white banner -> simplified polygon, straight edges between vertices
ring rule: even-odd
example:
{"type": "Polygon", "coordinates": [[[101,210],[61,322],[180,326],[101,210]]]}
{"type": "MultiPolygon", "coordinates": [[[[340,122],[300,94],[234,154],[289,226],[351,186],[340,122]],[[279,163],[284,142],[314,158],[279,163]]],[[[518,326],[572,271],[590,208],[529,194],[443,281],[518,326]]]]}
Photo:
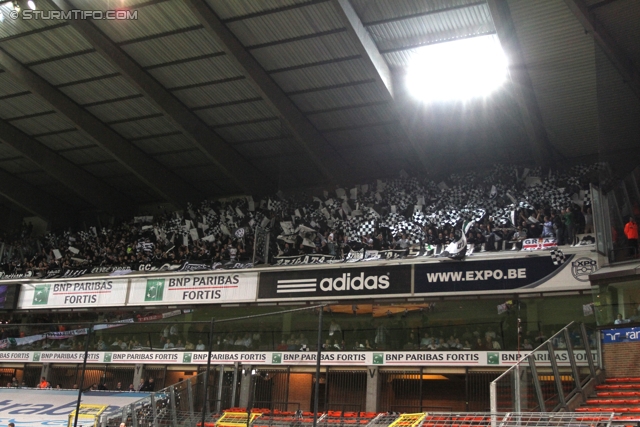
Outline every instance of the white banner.
{"type": "MultiPolygon", "coordinates": [[[[328,366],[370,366],[375,365],[398,366],[479,366],[483,367],[500,366],[508,367],[513,365],[522,357],[529,353],[525,351],[461,351],[424,351],[378,352],[362,351],[322,352],[321,364],[328,366]]],[[[88,363],[105,364],[111,363],[120,364],[207,364],[207,351],[175,351],[158,351],[88,352],[88,363]]],[[[316,365],[316,351],[276,352],[246,351],[248,352],[213,352],[211,362],[215,364],[232,364],[236,363],[256,365],[280,365],[299,366],[316,365]]],[[[37,352],[29,351],[21,352],[13,351],[0,352],[0,362],[83,363],[84,352],[46,351],[37,352]]],[[[568,354],[566,350],[556,350],[555,355],[559,366],[569,366],[568,354]]],[[[584,350],[573,350],[578,366],[587,366],[586,354],[584,350]]],[[[549,366],[548,353],[542,352],[535,355],[539,365],[549,366]]],[[[593,352],[594,361],[597,361],[597,352],[593,352]]]]}
{"type": "Polygon", "coordinates": [[[258,273],[241,273],[230,271],[220,273],[204,273],[196,275],[172,276],[149,278],[132,278],[129,297],[127,305],[154,305],[233,302],[252,302],[256,299],[258,279],[258,273]]]}
{"type": "Polygon", "coordinates": [[[34,309],[96,307],[114,306],[119,307],[124,306],[126,300],[128,283],[128,279],[110,279],[94,280],[89,279],[82,281],[53,282],[34,284],[22,284],[18,305],[19,309],[34,309]]]}

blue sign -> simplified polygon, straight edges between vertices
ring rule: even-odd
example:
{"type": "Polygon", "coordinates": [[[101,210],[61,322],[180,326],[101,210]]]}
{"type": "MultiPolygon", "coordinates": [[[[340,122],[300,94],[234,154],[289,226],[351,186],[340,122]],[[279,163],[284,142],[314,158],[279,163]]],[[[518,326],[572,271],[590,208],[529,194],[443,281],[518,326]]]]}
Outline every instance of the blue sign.
{"type": "Polygon", "coordinates": [[[640,341],[640,327],[632,327],[630,328],[623,328],[602,330],[602,340],[604,344],[612,343],[629,342],[640,341]]]}

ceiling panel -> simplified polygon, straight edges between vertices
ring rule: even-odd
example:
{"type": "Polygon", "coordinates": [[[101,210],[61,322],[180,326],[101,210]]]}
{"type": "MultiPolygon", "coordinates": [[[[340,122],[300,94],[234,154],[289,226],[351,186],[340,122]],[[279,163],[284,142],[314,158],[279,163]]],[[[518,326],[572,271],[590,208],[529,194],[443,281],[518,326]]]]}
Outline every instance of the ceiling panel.
{"type": "Polygon", "coordinates": [[[139,94],[139,91],[127,81],[125,77],[121,76],[114,76],[114,77],[63,87],[59,89],[76,102],[81,105],[133,96],[139,94]]]}
{"type": "Polygon", "coordinates": [[[118,72],[107,60],[97,53],[92,53],[68,58],[33,66],[31,69],[53,85],[60,85],[113,74],[118,72]]]}
{"type": "MultiPolygon", "coordinates": [[[[114,41],[119,42],[155,35],[190,27],[198,24],[197,20],[190,12],[189,8],[181,1],[165,1],[153,5],[147,6],[139,10],[137,19],[133,20],[97,20],[92,21],[97,27],[114,41]]],[[[76,5],[81,6],[80,1],[74,0],[76,5]]]]}
{"type": "Polygon", "coordinates": [[[148,72],[167,88],[175,88],[204,83],[236,77],[242,76],[242,74],[225,55],[220,57],[210,58],[153,69],[148,72]]]}
{"type": "Polygon", "coordinates": [[[122,123],[111,125],[112,128],[126,138],[133,138],[178,131],[176,127],[164,117],[155,117],[153,118],[143,119],[131,122],[122,123]]]}
{"type": "Polygon", "coordinates": [[[175,134],[166,136],[140,140],[138,141],[134,141],[134,144],[148,154],[156,154],[169,151],[180,150],[194,147],[193,143],[183,134],[175,134]]]}
{"type": "Polygon", "coordinates": [[[9,119],[53,110],[51,106],[43,101],[38,97],[32,94],[28,94],[23,96],[13,97],[0,100],[0,117],[4,119],[9,119]]]}
{"type": "Polygon", "coordinates": [[[273,117],[274,115],[270,107],[263,101],[257,101],[255,102],[239,104],[224,107],[203,109],[196,112],[197,115],[210,126],[246,121],[264,118],[273,117]]]}
{"type": "Polygon", "coordinates": [[[103,149],[99,147],[89,147],[85,149],[80,149],[68,150],[59,152],[60,155],[66,158],[72,162],[79,165],[90,163],[106,161],[110,161],[114,160],[112,155],[103,149]]]}
{"type": "Polygon", "coordinates": [[[286,92],[290,92],[323,87],[334,85],[360,81],[364,79],[376,77],[374,72],[367,67],[362,59],[358,58],[352,60],[321,65],[284,72],[279,72],[270,75],[280,86],[286,92]]]}
{"type": "Polygon", "coordinates": [[[70,26],[67,25],[40,32],[22,36],[23,37],[2,41],[0,39],[0,47],[16,59],[22,63],[29,63],[54,57],[61,56],[92,49],[92,46],[78,33],[70,26]]]}
{"type": "Polygon", "coordinates": [[[4,169],[7,173],[16,174],[27,172],[40,170],[41,168],[36,164],[30,160],[24,157],[19,158],[15,158],[9,159],[3,160],[5,161],[0,160],[0,168],[4,169]]]}
{"type": "Polygon", "coordinates": [[[331,2],[325,2],[267,15],[259,16],[229,23],[228,27],[245,46],[249,46],[285,40],[331,30],[344,28],[331,2]]]}
{"type": "Polygon", "coordinates": [[[228,19],[236,17],[259,13],[263,13],[266,11],[274,11],[281,8],[309,3],[312,0],[262,0],[258,2],[248,1],[243,1],[225,0],[221,1],[217,0],[206,0],[208,4],[218,15],[221,19],[228,19]]]}
{"type": "Polygon", "coordinates": [[[173,94],[181,100],[186,105],[190,108],[219,104],[260,97],[247,79],[233,81],[203,86],[190,89],[179,90],[173,91],[173,94]]]}
{"type": "Polygon", "coordinates": [[[251,50],[251,53],[267,71],[334,59],[354,56],[359,54],[355,43],[347,33],[339,33],[272,46],[251,50]]]}
{"type": "Polygon", "coordinates": [[[74,125],[65,117],[59,114],[50,114],[45,116],[44,116],[12,121],[11,124],[29,135],[35,135],[55,131],[74,128],[74,125]]]}
{"type": "Polygon", "coordinates": [[[80,147],[86,147],[95,145],[95,142],[81,131],[75,131],[39,137],[36,139],[49,148],[56,151],[66,149],[80,147]]]}
{"type": "Polygon", "coordinates": [[[200,29],[183,33],[174,34],[141,42],[123,45],[122,49],[138,62],[142,67],[155,66],[162,64],[201,56],[223,51],[215,39],[208,34],[206,30],[200,29]]]}
{"type": "Polygon", "coordinates": [[[104,122],[111,122],[124,119],[162,113],[154,104],[145,98],[136,98],[127,100],[104,104],[86,108],[88,111],[104,122]]]}

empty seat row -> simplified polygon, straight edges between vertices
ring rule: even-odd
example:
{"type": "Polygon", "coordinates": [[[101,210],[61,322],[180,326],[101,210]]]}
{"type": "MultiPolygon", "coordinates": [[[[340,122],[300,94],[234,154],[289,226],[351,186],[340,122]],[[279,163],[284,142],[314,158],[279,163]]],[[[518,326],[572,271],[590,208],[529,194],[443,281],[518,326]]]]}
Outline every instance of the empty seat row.
{"type": "Polygon", "coordinates": [[[589,399],[585,402],[589,405],[605,405],[609,404],[616,405],[635,405],[640,404],[640,399],[589,399]]]}
{"type": "Polygon", "coordinates": [[[597,392],[597,396],[600,397],[640,397],[640,391],[628,391],[624,392],[597,392]]]}
{"type": "Polygon", "coordinates": [[[640,377],[620,377],[618,378],[608,378],[604,381],[607,383],[611,383],[628,382],[635,382],[640,383],[640,377]]]}
{"type": "Polygon", "coordinates": [[[596,386],[596,389],[601,390],[609,390],[628,389],[640,389],[640,384],[602,384],[596,386]]]}

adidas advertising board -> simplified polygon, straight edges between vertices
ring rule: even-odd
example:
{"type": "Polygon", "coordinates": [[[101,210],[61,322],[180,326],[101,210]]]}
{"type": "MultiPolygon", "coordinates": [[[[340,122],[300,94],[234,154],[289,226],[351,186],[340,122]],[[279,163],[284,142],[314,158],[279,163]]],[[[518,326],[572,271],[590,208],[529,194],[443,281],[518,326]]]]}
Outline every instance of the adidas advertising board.
{"type": "Polygon", "coordinates": [[[38,309],[58,308],[124,306],[126,301],[128,283],[128,279],[102,279],[98,280],[85,280],[62,282],[49,282],[33,284],[22,284],[18,305],[18,308],[23,309],[27,308],[38,309]]]}
{"type": "Polygon", "coordinates": [[[258,273],[241,273],[227,272],[229,273],[157,277],[132,278],[128,301],[128,305],[146,305],[187,304],[199,304],[229,302],[254,302],[256,296],[258,280],[258,273]]]}
{"type": "Polygon", "coordinates": [[[264,272],[260,274],[259,299],[313,299],[351,297],[362,297],[393,294],[398,295],[411,294],[411,266],[386,266],[384,267],[350,268],[334,269],[319,269],[282,272],[264,272]]]}
{"type": "Polygon", "coordinates": [[[551,290],[567,290],[590,289],[589,275],[598,269],[595,253],[588,253],[567,255],[561,264],[555,264],[550,256],[545,255],[519,258],[486,260],[478,261],[432,263],[415,265],[415,295],[428,293],[433,294],[456,292],[467,292],[475,294],[485,292],[516,289],[520,292],[537,292],[551,290]]]}

